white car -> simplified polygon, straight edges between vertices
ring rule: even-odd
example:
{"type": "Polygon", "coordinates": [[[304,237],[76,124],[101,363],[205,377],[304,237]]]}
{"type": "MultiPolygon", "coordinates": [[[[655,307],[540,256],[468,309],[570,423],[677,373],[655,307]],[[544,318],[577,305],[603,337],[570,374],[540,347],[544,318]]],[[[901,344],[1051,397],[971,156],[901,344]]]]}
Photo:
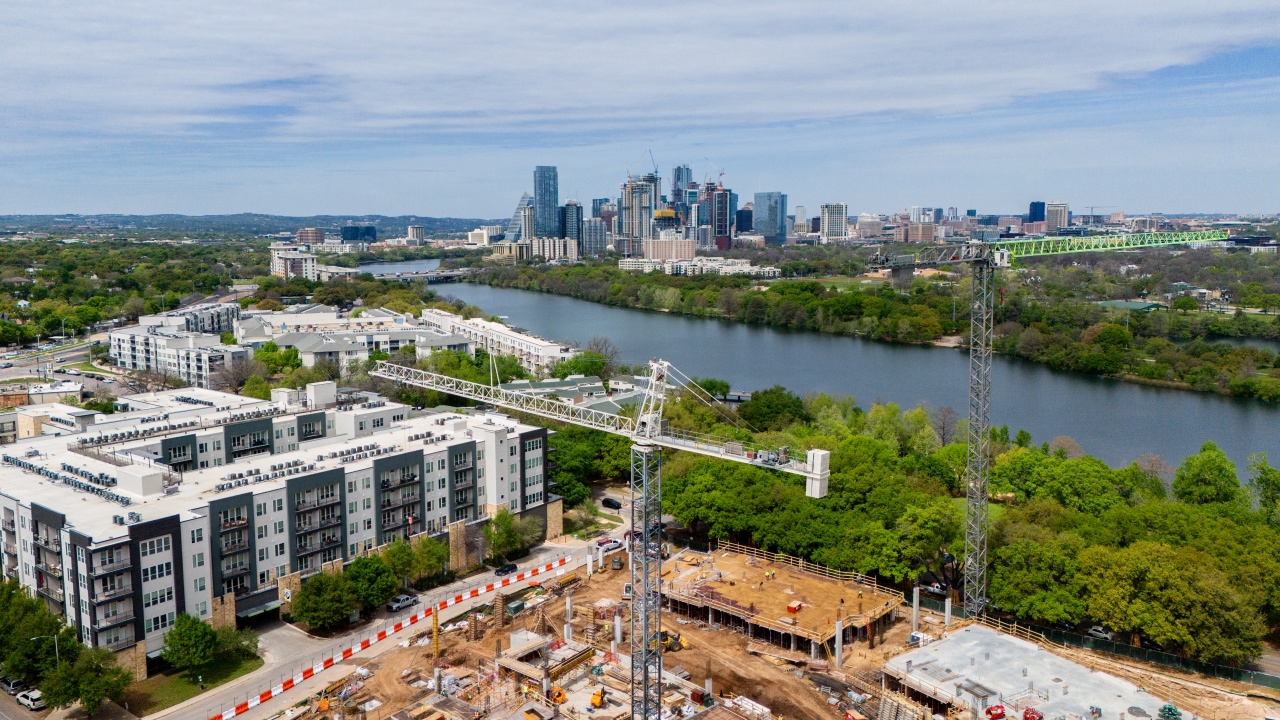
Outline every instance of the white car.
{"type": "Polygon", "coordinates": [[[18,694],[16,698],[19,703],[31,710],[40,710],[46,707],[41,691],[37,689],[18,694]]]}
{"type": "Polygon", "coordinates": [[[606,538],[600,540],[598,543],[598,547],[601,553],[608,553],[621,548],[622,546],[622,542],[614,538],[606,538]]]}

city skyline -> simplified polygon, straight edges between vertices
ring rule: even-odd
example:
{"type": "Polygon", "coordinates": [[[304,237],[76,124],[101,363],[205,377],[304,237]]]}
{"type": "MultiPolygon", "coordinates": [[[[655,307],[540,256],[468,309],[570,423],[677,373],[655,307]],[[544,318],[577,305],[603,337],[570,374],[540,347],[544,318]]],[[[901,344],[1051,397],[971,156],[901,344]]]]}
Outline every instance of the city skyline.
{"type": "Polygon", "coordinates": [[[417,15],[407,6],[383,3],[357,9],[251,5],[193,9],[31,5],[15,8],[8,24],[8,61],[0,70],[9,101],[0,117],[0,177],[9,189],[0,202],[0,213],[322,213],[502,217],[528,185],[528,167],[544,164],[560,167],[560,198],[588,199],[615,192],[621,177],[688,163],[695,181],[719,176],[740,192],[780,189],[798,206],[847,201],[850,211],[892,212],[913,204],[935,203],[1011,213],[1033,198],[1061,198],[1078,207],[1107,204],[1127,212],[1274,212],[1280,152],[1274,119],[1280,99],[1280,7],[1258,0],[1232,0],[1209,7],[1188,1],[1134,8],[1081,1],[1070,8],[993,5],[927,8],[799,6],[778,22],[762,22],[771,7],[744,2],[731,17],[713,8],[681,8],[684,30],[670,33],[671,6],[548,9],[511,5],[491,11],[507,20],[496,25],[460,4],[417,15]],[[664,56],[703,54],[726,59],[692,73],[665,72],[622,86],[615,81],[635,59],[617,48],[639,43],[664,56]],[[746,87],[791,99],[766,105],[744,101],[746,87]],[[305,42],[278,43],[282,28],[305,42]],[[361,53],[331,51],[355,43],[361,53]]]}

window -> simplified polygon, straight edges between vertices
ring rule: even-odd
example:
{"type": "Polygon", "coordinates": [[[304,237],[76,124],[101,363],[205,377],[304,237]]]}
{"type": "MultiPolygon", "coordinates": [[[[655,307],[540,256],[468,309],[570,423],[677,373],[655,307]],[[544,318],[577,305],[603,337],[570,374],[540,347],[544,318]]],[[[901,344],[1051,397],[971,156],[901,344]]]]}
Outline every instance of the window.
{"type": "Polygon", "coordinates": [[[364,431],[366,428],[366,422],[364,421],[359,421],[358,426],[359,431],[364,431]]]}
{"type": "Polygon", "coordinates": [[[348,512],[353,513],[357,512],[358,504],[356,501],[350,501],[348,504],[348,512]]]}
{"type": "Polygon", "coordinates": [[[438,481],[438,489],[443,490],[446,488],[446,479],[442,477],[438,481]]]}
{"type": "Polygon", "coordinates": [[[509,448],[509,457],[514,457],[518,451],[518,447],[513,443],[509,448]]]}
{"type": "Polygon", "coordinates": [[[205,563],[204,553],[196,553],[192,556],[193,566],[195,568],[203,567],[205,563]]]}
{"type": "Polygon", "coordinates": [[[79,585],[83,587],[87,585],[87,577],[83,572],[78,574],[79,585]]]}
{"type": "Polygon", "coordinates": [[[372,506],[372,498],[364,498],[363,503],[363,510],[370,510],[372,506]]]}
{"type": "Polygon", "coordinates": [[[288,428],[288,436],[291,437],[295,436],[295,434],[296,428],[292,426],[288,428]]]}
{"type": "Polygon", "coordinates": [[[479,480],[484,478],[484,470],[483,466],[476,469],[476,476],[479,480]]]}
{"type": "Polygon", "coordinates": [[[198,450],[200,454],[204,454],[208,452],[208,442],[204,443],[199,443],[198,450]]]}
{"type": "Polygon", "coordinates": [[[358,543],[351,543],[349,546],[349,552],[348,554],[353,556],[357,554],[358,550],[358,543]]]}
{"type": "Polygon", "coordinates": [[[284,502],[283,498],[278,498],[273,501],[273,509],[275,512],[279,512],[283,511],[284,502]]]}
{"type": "Polygon", "coordinates": [[[285,543],[278,543],[275,547],[275,554],[277,557],[285,555],[286,550],[285,543]]]}
{"type": "Polygon", "coordinates": [[[206,587],[206,579],[202,577],[196,577],[194,583],[194,590],[197,592],[201,592],[205,591],[206,587]]]}
{"type": "Polygon", "coordinates": [[[385,418],[374,418],[372,421],[372,427],[375,429],[381,428],[385,426],[385,418]]]}
{"type": "Polygon", "coordinates": [[[525,501],[526,505],[541,502],[543,495],[542,491],[539,491],[532,493],[525,496],[525,501]]]}
{"type": "Polygon", "coordinates": [[[148,593],[144,593],[143,597],[144,603],[144,607],[150,607],[165,602],[173,600],[173,592],[172,588],[166,588],[148,593]]]}
{"type": "Polygon", "coordinates": [[[510,482],[510,492],[515,492],[516,490],[516,480],[515,482],[514,480],[510,482]]]}
{"type": "Polygon", "coordinates": [[[284,531],[285,524],[283,520],[279,520],[275,522],[275,526],[274,530],[275,534],[282,534],[284,531]]]}
{"type": "Polygon", "coordinates": [[[216,452],[222,449],[222,440],[213,440],[213,447],[216,452]]]}
{"type": "Polygon", "coordinates": [[[213,463],[215,467],[218,467],[223,465],[223,460],[224,459],[215,457],[214,459],[214,463],[213,463]]]}
{"type": "Polygon", "coordinates": [[[197,614],[202,617],[208,614],[208,603],[206,600],[196,604],[197,614]]]}
{"type": "Polygon", "coordinates": [[[432,511],[433,507],[433,502],[434,501],[428,500],[426,504],[426,511],[428,512],[432,511]]]}
{"type": "Polygon", "coordinates": [[[439,459],[437,465],[437,469],[442,471],[446,469],[446,459],[439,459]]]}
{"type": "Polygon", "coordinates": [[[258,561],[266,561],[269,557],[269,548],[264,547],[258,549],[258,561]]]}
{"type": "Polygon", "coordinates": [[[542,465],[542,456],[528,457],[524,461],[524,468],[528,470],[542,465]]]}
{"type": "MultiPolygon", "coordinates": [[[[158,579],[172,575],[172,562],[166,562],[159,564],[144,568],[142,574],[143,581],[149,581],[158,579]]],[[[202,554],[199,558],[200,565],[204,564],[202,554]]]]}
{"type": "Polygon", "coordinates": [[[267,510],[267,506],[265,502],[256,504],[256,516],[262,516],[266,514],[267,510]]]}
{"type": "Polygon", "coordinates": [[[203,528],[196,528],[191,531],[191,541],[193,544],[197,543],[201,543],[203,540],[203,528]]]}
{"type": "Polygon", "coordinates": [[[85,563],[85,551],[83,546],[76,546],[76,556],[80,563],[85,563]]]}
{"type": "Polygon", "coordinates": [[[166,552],[170,550],[170,540],[168,535],[160,538],[144,541],[140,543],[140,556],[144,557],[161,552],[166,552]]]}
{"type": "Polygon", "coordinates": [[[349,525],[349,534],[355,534],[358,530],[358,523],[352,521],[349,525]]]}
{"type": "Polygon", "coordinates": [[[266,525],[262,525],[256,527],[256,535],[258,539],[263,539],[267,537],[269,529],[266,525]]]}
{"type": "Polygon", "coordinates": [[[477,461],[483,460],[485,456],[485,452],[483,448],[478,448],[475,455],[477,461]]]}
{"type": "Polygon", "coordinates": [[[347,490],[348,494],[352,494],[356,492],[356,480],[349,480],[347,484],[347,490]]]}
{"type": "Polygon", "coordinates": [[[364,527],[365,531],[372,530],[373,522],[371,518],[366,518],[364,521],[364,527]]]}
{"type": "Polygon", "coordinates": [[[543,442],[541,438],[531,440],[524,442],[524,451],[529,452],[543,448],[543,442]]]}
{"type": "Polygon", "coordinates": [[[509,467],[509,473],[514,475],[517,471],[517,466],[515,463],[511,463],[509,467]]]}
{"type": "Polygon", "coordinates": [[[278,439],[282,439],[283,435],[281,429],[277,428],[276,430],[275,428],[275,437],[278,441],[278,439]]]}
{"type": "Polygon", "coordinates": [[[259,572],[258,581],[259,586],[267,585],[270,581],[270,570],[264,570],[259,572]]]}
{"type": "Polygon", "coordinates": [[[175,613],[171,612],[145,621],[145,631],[148,633],[166,628],[173,624],[175,613]]]}

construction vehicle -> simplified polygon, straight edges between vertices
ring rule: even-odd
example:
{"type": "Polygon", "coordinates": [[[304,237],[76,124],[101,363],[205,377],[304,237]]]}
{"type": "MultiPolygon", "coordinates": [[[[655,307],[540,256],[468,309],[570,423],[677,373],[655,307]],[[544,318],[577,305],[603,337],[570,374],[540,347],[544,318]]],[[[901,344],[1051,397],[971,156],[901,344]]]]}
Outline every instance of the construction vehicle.
{"type": "Polygon", "coordinates": [[[688,647],[688,643],[683,639],[679,633],[673,633],[663,630],[660,633],[660,638],[663,651],[668,652],[675,652],[688,647]]]}
{"type": "Polygon", "coordinates": [[[1007,716],[1005,707],[1002,705],[993,705],[985,709],[985,717],[989,720],[1004,720],[1007,716]]]}
{"type": "Polygon", "coordinates": [[[601,708],[605,706],[606,702],[606,697],[605,688],[601,685],[590,698],[590,704],[592,708],[601,708]]]}
{"type": "Polygon", "coordinates": [[[633,596],[632,583],[626,583],[623,588],[621,598],[623,600],[631,600],[633,596]]]}
{"type": "Polygon", "coordinates": [[[611,566],[613,570],[621,570],[623,566],[622,558],[620,554],[615,554],[612,559],[611,566]]]}
{"type": "Polygon", "coordinates": [[[549,700],[556,705],[563,704],[567,701],[567,696],[563,688],[557,685],[551,688],[549,694],[549,700]]]}

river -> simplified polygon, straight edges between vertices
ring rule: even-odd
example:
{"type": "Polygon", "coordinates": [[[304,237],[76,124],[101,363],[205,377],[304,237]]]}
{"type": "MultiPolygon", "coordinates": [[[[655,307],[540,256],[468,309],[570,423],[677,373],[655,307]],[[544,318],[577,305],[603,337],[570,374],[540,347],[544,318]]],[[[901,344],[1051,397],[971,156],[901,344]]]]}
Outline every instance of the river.
{"type": "MultiPolygon", "coordinates": [[[[739,390],[755,390],[778,384],[799,393],[822,392],[854,396],[865,409],[873,402],[895,402],[906,408],[922,403],[931,408],[951,406],[963,417],[967,414],[968,353],[961,350],[879,343],[838,336],[784,331],[758,326],[611,307],[567,297],[480,285],[458,284],[436,287],[439,294],[460,298],[541,336],[585,344],[594,335],[608,336],[618,345],[627,364],[661,356],[689,375],[717,377],[739,390]]],[[[1086,451],[1113,466],[1125,465],[1143,453],[1155,453],[1175,467],[1206,440],[1213,440],[1236,462],[1243,477],[1248,453],[1266,450],[1274,462],[1280,459],[1280,445],[1275,428],[1280,409],[1257,401],[1152,387],[1050,370],[1046,366],[996,355],[993,372],[992,420],[995,425],[1008,424],[1011,434],[1024,427],[1038,444],[1060,435],[1072,436],[1086,451]]]]}

